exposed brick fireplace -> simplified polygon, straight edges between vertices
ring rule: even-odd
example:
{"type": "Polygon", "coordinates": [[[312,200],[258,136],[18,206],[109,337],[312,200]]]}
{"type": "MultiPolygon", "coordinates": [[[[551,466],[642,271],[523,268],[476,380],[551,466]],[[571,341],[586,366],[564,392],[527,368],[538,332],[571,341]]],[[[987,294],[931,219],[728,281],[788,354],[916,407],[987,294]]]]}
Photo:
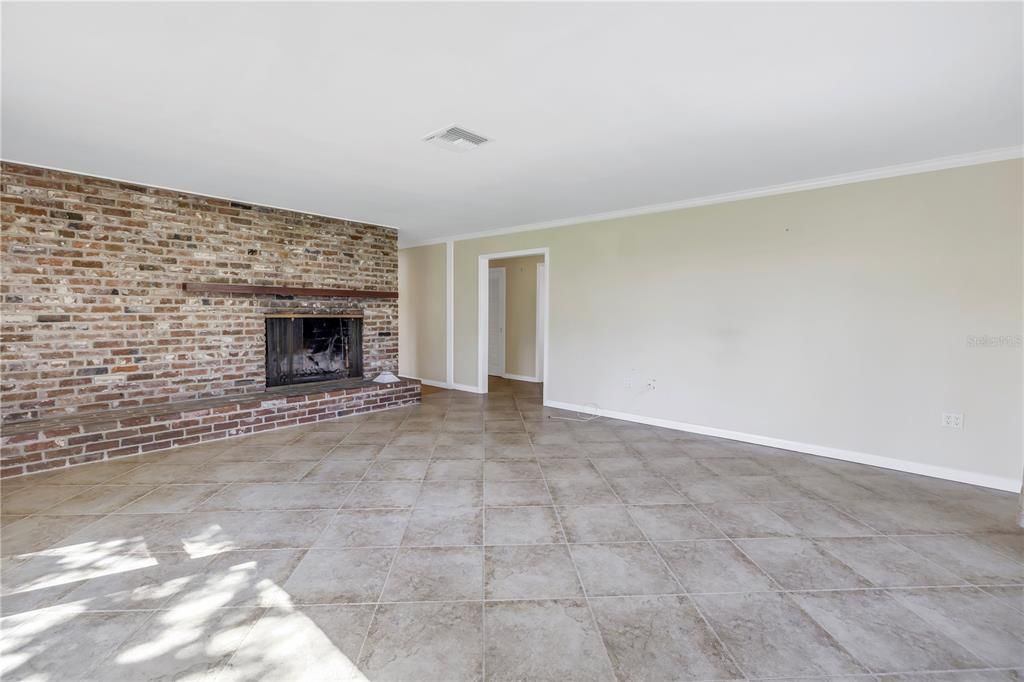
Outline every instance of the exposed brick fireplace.
{"type": "MultiPolygon", "coordinates": [[[[173,413],[181,406],[274,401],[268,396],[267,321],[285,316],[360,320],[337,329],[344,338],[327,355],[353,351],[357,325],[360,356],[343,359],[340,369],[321,379],[371,378],[383,371],[398,372],[397,233],[392,229],[4,162],[2,166],[2,243],[3,307],[0,396],[5,445],[1,464],[6,475],[150,449],[161,441],[144,432],[114,440],[117,447],[70,443],[85,433],[79,428],[49,446],[15,447],[8,435],[20,435],[23,444],[35,425],[57,434],[61,424],[79,425],[133,414],[173,413]],[[299,294],[262,293],[258,287],[287,287],[299,294]],[[239,291],[218,291],[214,285],[243,285],[239,291]]],[[[274,427],[276,422],[311,416],[291,414],[285,419],[245,423],[216,431],[212,424],[189,424],[166,440],[164,447],[274,427]]],[[[366,396],[375,386],[323,386],[321,393],[351,391],[360,396],[357,412],[417,399],[392,386],[396,399],[381,404],[366,396]]],[[[340,393],[312,418],[349,411],[340,393]]],[[[286,381],[292,405],[301,381],[286,381]]]]}

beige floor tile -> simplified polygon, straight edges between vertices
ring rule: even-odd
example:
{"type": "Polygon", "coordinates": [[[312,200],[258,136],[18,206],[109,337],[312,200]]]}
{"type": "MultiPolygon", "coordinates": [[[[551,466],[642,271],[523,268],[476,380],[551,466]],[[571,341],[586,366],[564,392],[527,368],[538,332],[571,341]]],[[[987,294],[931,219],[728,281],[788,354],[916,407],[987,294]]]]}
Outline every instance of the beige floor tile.
{"type": "Polygon", "coordinates": [[[706,680],[742,679],[743,675],[719,640],[689,599],[679,596],[630,598],[599,598],[591,600],[592,607],[613,665],[620,679],[666,680],[673,679],[706,680]]]}
{"type": "Polygon", "coordinates": [[[403,547],[396,558],[382,596],[383,601],[419,601],[482,600],[483,550],[478,547],[403,547]]]}
{"type": "Polygon", "coordinates": [[[554,682],[585,682],[608,681],[615,679],[607,654],[586,602],[581,600],[487,602],[484,609],[485,653],[488,678],[495,680],[544,680],[554,682]]]}
{"type": "Polygon", "coordinates": [[[375,602],[380,597],[396,549],[360,548],[343,549],[313,549],[308,551],[283,586],[286,593],[298,604],[359,603],[375,602]]]}
{"type": "Polygon", "coordinates": [[[492,546],[485,549],[485,586],[487,599],[545,599],[582,596],[583,592],[571,557],[565,545],[536,545],[532,546],[492,546]]]}
{"type": "Polygon", "coordinates": [[[359,660],[359,669],[368,680],[441,680],[456,682],[482,679],[483,672],[482,625],[482,609],[479,603],[432,603],[428,604],[383,604],[375,615],[359,660]]]}
{"type": "Polygon", "coordinates": [[[488,508],[485,515],[485,537],[487,545],[514,545],[564,542],[559,520],[553,508],[539,506],[527,507],[496,507],[488,508]]]}

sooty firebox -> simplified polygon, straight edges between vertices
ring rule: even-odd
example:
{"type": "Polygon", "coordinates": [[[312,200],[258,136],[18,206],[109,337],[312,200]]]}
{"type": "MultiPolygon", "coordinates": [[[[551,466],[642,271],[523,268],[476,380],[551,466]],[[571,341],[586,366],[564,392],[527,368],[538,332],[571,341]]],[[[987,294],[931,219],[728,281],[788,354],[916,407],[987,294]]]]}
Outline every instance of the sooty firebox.
{"type": "Polygon", "coordinates": [[[266,383],[268,387],[281,385],[362,377],[362,319],[358,317],[307,316],[303,317],[266,317],[266,383]]]}

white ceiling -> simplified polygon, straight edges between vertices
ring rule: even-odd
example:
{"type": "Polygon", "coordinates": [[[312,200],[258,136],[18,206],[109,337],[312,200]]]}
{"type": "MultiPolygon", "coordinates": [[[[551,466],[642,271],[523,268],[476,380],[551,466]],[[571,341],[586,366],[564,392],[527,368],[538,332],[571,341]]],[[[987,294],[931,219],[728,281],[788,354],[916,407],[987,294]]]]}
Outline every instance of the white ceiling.
{"type": "Polygon", "coordinates": [[[2,158],[398,227],[403,245],[467,233],[613,211],[1022,144],[1022,5],[1018,3],[725,4],[553,3],[491,4],[189,3],[2,4],[2,158]],[[461,155],[421,142],[423,136],[452,123],[493,138],[490,144],[461,155]]]}

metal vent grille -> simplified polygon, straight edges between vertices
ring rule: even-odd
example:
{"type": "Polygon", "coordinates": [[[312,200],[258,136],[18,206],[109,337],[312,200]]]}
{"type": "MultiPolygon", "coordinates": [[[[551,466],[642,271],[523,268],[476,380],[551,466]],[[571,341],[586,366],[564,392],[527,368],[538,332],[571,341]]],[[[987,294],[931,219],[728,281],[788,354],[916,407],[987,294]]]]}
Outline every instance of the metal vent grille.
{"type": "Polygon", "coordinates": [[[425,141],[453,151],[467,151],[482,145],[490,141],[488,138],[472,132],[458,126],[452,126],[431,134],[424,138],[425,141]]]}

